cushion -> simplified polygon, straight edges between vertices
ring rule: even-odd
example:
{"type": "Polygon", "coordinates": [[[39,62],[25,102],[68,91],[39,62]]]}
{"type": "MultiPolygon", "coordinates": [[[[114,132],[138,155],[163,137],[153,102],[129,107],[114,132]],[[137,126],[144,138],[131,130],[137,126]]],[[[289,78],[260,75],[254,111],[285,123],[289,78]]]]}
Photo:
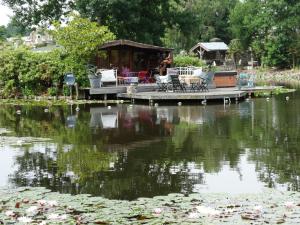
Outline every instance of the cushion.
{"type": "Polygon", "coordinates": [[[115,82],[116,80],[115,73],[113,69],[111,70],[105,70],[101,71],[101,82],[115,82]]]}
{"type": "Polygon", "coordinates": [[[202,72],[202,68],[200,68],[195,70],[194,69],[193,74],[195,76],[200,76],[202,72]]]}

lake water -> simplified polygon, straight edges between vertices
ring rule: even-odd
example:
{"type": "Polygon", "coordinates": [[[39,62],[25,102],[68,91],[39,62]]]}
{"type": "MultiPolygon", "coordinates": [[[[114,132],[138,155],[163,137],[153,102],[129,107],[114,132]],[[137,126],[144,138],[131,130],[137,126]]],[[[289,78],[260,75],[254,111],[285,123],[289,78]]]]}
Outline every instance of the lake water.
{"type": "Polygon", "coordinates": [[[149,197],[171,193],[213,192],[246,193],[260,192],[265,186],[283,190],[300,190],[300,93],[289,94],[290,100],[286,102],[285,95],[271,97],[268,102],[265,98],[258,98],[236,104],[227,105],[219,104],[215,105],[165,106],[153,107],[142,105],[131,105],[123,104],[106,106],[102,105],[80,105],[80,112],[75,110],[76,106],[50,107],[48,112],[44,111],[45,107],[27,106],[0,106],[0,164],[0,186],[43,186],[59,192],[76,194],[85,193],[115,199],[135,199],[139,197],[149,197]],[[26,141],[26,137],[49,138],[52,140],[26,141]],[[16,114],[16,109],[21,109],[21,115],[16,114]],[[5,128],[11,133],[4,133],[5,128]]]}

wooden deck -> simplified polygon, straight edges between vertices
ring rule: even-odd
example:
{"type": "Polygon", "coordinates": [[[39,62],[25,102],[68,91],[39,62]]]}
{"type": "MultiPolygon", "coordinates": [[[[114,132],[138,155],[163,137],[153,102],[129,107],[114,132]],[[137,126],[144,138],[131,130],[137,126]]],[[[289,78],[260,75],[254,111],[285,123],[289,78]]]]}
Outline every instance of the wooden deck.
{"type": "Polygon", "coordinates": [[[242,99],[255,92],[260,91],[272,91],[278,87],[276,86],[267,86],[247,87],[243,87],[239,90],[238,87],[218,88],[209,89],[209,92],[157,92],[157,84],[138,84],[136,93],[127,93],[127,86],[119,86],[103,87],[95,89],[89,89],[89,95],[104,95],[107,100],[106,95],[114,95],[121,99],[140,100],[157,101],[180,100],[219,100],[224,101],[229,99],[233,99],[237,100],[242,99]]]}
{"type": "Polygon", "coordinates": [[[133,94],[123,93],[119,93],[117,96],[120,98],[130,99],[141,100],[151,100],[155,101],[170,100],[199,100],[218,99],[223,100],[224,98],[226,99],[231,98],[229,99],[237,98],[239,99],[244,97],[248,94],[246,91],[232,90],[234,89],[227,90],[224,88],[220,89],[213,89],[208,92],[156,92],[138,92],[133,94]]]}
{"type": "MultiPolygon", "coordinates": [[[[89,89],[89,94],[92,95],[98,95],[113,94],[126,93],[127,89],[128,86],[122,85],[119,86],[112,86],[97,88],[92,89],[94,88],[89,89]]],[[[140,92],[144,92],[155,91],[157,87],[157,85],[155,84],[139,84],[137,87],[137,91],[140,92]]]]}
{"type": "Polygon", "coordinates": [[[125,93],[119,93],[117,96],[120,98],[138,100],[161,101],[166,100],[221,100],[236,99],[236,100],[247,97],[249,95],[257,91],[272,91],[277,87],[263,87],[243,88],[240,90],[235,87],[233,88],[219,88],[211,89],[207,92],[160,92],[156,91],[148,92],[139,92],[131,94],[125,93]]]}

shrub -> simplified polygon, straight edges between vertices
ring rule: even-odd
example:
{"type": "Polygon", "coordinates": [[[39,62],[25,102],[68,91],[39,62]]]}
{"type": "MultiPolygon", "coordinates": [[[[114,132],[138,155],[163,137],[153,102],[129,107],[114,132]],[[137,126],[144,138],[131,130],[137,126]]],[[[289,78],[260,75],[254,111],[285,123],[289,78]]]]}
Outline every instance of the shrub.
{"type": "Polygon", "coordinates": [[[197,67],[202,67],[206,64],[203,61],[196,57],[187,55],[178,55],[174,57],[174,65],[178,67],[194,66],[197,67]]]}
{"type": "Polygon", "coordinates": [[[58,92],[57,88],[55,87],[52,87],[48,88],[48,95],[51,96],[56,96],[58,92]]]}

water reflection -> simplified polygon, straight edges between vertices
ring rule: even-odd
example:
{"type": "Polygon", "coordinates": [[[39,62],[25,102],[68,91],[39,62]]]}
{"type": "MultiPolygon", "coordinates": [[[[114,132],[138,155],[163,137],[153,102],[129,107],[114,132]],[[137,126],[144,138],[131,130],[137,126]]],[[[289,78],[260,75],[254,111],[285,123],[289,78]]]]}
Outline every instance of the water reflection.
{"type": "MultiPolygon", "coordinates": [[[[216,191],[221,192],[247,192],[260,191],[263,186],[285,189],[300,190],[299,182],[300,168],[299,162],[300,152],[299,147],[300,121],[299,117],[300,105],[300,97],[296,95],[288,102],[284,101],[284,96],[272,99],[268,103],[264,98],[227,106],[219,105],[197,106],[165,106],[153,107],[137,105],[115,105],[110,108],[102,106],[83,106],[80,111],[75,113],[68,107],[54,107],[46,114],[41,107],[23,107],[21,116],[15,115],[13,107],[0,107],[0,127],[9,129],[12,133],[0,135],[43,137],[50,137],[53,141],[21,146],[0,145],[1,154],[12,153],[9,180],[6,184],[20,186],[26,185],[45,186],[54,190],[71,193],[89,193],[110,198],[129,199],[179,192],[183,193],[216,191]]],[[[2,183],[6,181],[7,171],[0,175],[2,183]]]]}

